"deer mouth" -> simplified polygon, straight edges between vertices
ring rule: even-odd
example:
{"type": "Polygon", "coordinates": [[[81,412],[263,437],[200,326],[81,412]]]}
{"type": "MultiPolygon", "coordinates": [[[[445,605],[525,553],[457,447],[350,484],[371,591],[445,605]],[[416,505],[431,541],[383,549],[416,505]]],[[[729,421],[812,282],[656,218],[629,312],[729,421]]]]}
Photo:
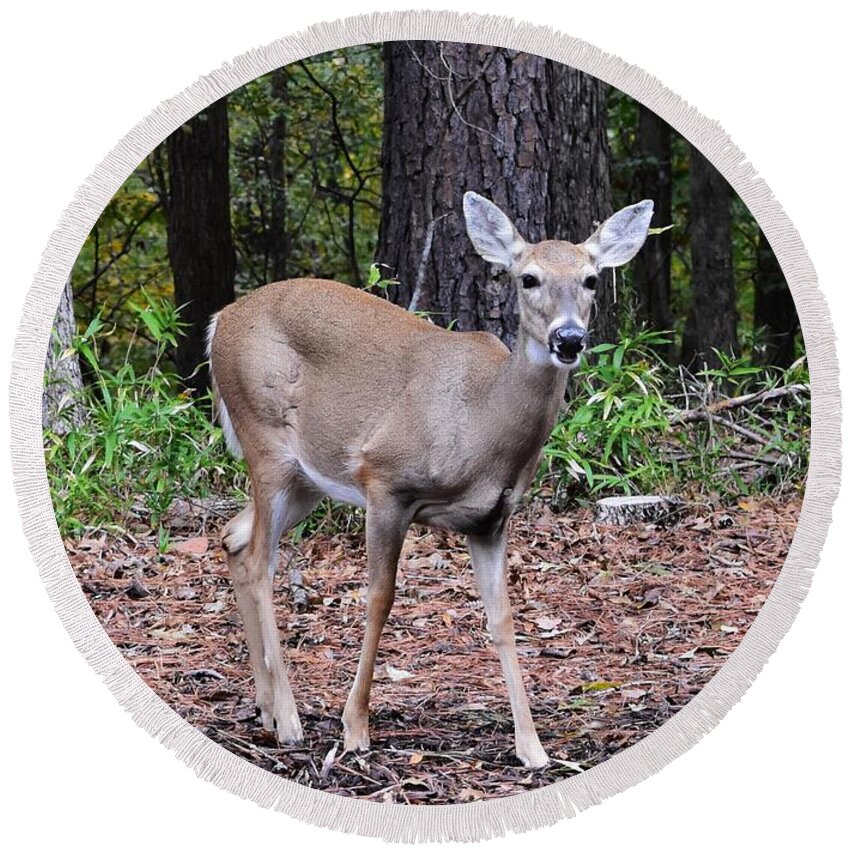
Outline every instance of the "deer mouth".
{"type": "Polygon", "coordinates": [[[580,353],[572,354],[567,352],[561,351],[554,347],[550,347],[550,354],[554,363],[558,366],[564,366],[572,369],[578,365],[580,358],[580,353]]]}
{"type": "Polygon", "coordinates": [[[551,329],[548,339],[550,353],[555,364],[571,368],[577,365],[581,354],[585,349],[587,341],[587,330],[574,322],[567,322],[551,329]]]}

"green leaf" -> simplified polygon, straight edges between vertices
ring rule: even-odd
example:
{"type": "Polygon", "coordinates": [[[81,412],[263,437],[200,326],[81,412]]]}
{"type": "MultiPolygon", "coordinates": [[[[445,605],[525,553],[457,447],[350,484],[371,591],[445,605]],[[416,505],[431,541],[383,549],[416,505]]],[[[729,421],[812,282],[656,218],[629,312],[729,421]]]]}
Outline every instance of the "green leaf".
{"type": "Polygon", "coordinates": [[[369,267],[366,288],[373,288],[381,279],[381,272],[377,263],[372,263],[369,267]]]}
{"type": "Polygon", "coordinates": [[[581,688],[583,693],[613,689],[621,686],[622,682],[610,681],[596,681],[594,682],[586,683],[582,684],[581,688]]]}

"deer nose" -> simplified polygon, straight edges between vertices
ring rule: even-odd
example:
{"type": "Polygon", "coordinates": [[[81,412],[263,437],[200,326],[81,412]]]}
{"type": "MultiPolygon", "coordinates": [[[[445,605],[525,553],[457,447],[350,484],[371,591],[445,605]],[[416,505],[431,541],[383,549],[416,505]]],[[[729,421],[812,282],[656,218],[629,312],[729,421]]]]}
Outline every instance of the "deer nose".
{"type": "Polygon", "coordinates": [[[553,330],[550,334],[549,341],[551,350],[560,360],[569,361],[574,359],[586,348],[587,334],[583,328],[573,325],[564,325],[553,330]]]}

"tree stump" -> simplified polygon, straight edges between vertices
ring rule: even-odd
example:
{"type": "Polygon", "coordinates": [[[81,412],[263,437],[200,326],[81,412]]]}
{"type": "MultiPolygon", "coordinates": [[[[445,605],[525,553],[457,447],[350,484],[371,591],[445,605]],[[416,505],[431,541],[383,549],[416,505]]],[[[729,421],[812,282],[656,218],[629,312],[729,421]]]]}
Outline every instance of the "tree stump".
{"type": "Polygon", "coordinates": [[[599,499],[596,504],[596,523],[625,526],[643,523],[670,524],[682,511],[685,501],[676,497],[652,496],[624,496],[599,499]]]}

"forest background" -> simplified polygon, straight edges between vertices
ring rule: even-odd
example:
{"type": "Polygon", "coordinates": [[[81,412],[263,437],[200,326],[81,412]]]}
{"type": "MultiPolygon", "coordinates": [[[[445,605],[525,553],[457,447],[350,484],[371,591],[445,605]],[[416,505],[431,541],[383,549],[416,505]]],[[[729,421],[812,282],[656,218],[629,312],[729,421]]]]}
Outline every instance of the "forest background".
{"type": "MultiPolygon", "coordinates": [[[[805,360],[794,303],[770,246],[743,203],[704,157],[650,110],[587,74],[539,57],[487,46],[428,42],[394,42],[334,51],[269,73],[213,104],[169,137],[143,161],[103,213],[84,246],[62,301],[47,370],[44,415],[46,446],[60,526],[66,533],[103,523],[122,527],[139,517],[166,537],[159,521],[177,496],[205,500],[245,480],[209,421],[204,337],[208,316],[243,293],[272,281],[297,276],[329,277],[366,288],[453,330],[488,329],[511,346],[517,324],[512,286],[470,251],[459,203],[467,188],[486,194],[508,211],[525,237],[582,240],[613,210],[647,196],[655,201],[652,237],[631,267],[601,282],[593,328],[594,356],[572,382],[564,416],[553,434],[538,484],[557,505],[605,493],[699,494],[714,501],[801,487],[807,462],[808,408],[805,360]]],[[[336,523],[340,516],[325,505],[321,516],[336,523]]]]}

